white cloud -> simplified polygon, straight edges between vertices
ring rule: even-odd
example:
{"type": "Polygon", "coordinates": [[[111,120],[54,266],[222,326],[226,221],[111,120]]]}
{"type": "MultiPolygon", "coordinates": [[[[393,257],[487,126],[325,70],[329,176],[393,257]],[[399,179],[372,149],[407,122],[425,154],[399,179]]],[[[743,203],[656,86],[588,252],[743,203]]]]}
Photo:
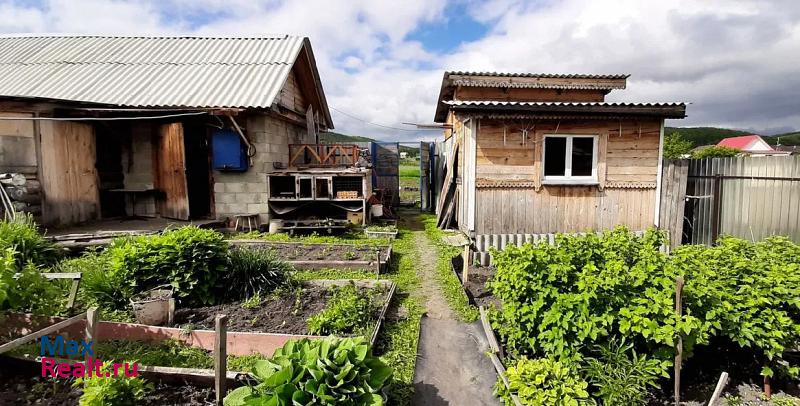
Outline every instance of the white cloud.
{"type": "MultiPolygon", "coordinates": [[[[442,55],[426,50],[423,44],[406,38],[422,24],[445,24],[448,18],[445,0],[412,0],[401,2],[360,0],[335,2],[320,0],[290,1],[152,0],[140,3],[129,0],[49,0],[40,9],[0,0],[0,32],[189,33],[224,35],[253,35],[277,32],[310,36],[331,106],[371,122],[399,126],[401,122],[431,122],[444,69],[571,73],[631,73],[628,89],[611,93],[610,100],[690,101],[689,118],[672,124],[691,125],[719,125],[751,129],[800,128],[800,102],[796,95],[800,82],[800,3],[793,0],[762,1],[758,0],[682,0],[663,2],[631,0],[554,0],[531,1],[509,0],[456,0],[474,19],[488,25],[488,35],[442,55]]],[[[388,130],[333,112],[338,131],[387,139],[433,138],[437,133],[413,133],[388,130]]]]}

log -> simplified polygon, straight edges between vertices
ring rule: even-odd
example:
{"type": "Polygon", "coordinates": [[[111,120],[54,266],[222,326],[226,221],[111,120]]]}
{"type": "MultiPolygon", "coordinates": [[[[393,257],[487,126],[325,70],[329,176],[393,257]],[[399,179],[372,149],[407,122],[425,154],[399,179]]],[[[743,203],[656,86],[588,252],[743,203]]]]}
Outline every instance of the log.
{"type": "Polygon", "coordinates": [[[27,191],[30,194],[37,194],[41,192],[41,185],[39,181],[37,180],[32,179],[28,178],[26,181],[25,185],[23,186],[27,191]]]}
{"type": "Polygon", "coordinates": [[[24,186],[26,182],[26,178],[25,175],[18,173],[0,173],[0,183],[7,185],[20,186],[24,186]]]}

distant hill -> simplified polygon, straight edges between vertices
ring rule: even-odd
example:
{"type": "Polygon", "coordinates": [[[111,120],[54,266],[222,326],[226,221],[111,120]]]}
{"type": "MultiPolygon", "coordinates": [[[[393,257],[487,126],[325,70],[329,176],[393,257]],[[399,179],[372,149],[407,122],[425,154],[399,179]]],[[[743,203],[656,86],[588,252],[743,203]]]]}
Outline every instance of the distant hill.
{"type": "MultiPolygon", "coordinates": [[[[333,132],[320,133],[320,143],[337,143],[360,142],[380,142],[376,140],[366,137],[349,135],[333,132]]],[[[400,152],[407,152],[411,156],[416,156],[419,152],[419,148],[402,145],[400,145],[400,152]]]]}
{"type": "Polygon", "coordinates": [[[750,134],[749,132],[739,130],[711,127],[665,127],[665,134],[671,134],[678,131],[684,138],[692,142],[694,147],[706,145],[714,145],[724,138],[750,134]]]}
{"type": "MultiPolygon", "coordinates": [[[[717,144],[720,140],[730,137],[752,134],[752,132],[730,129],[711,127],[665,127],[665,134],[679,133],[686,139],[692,142],[694,147],[717,144]]],[[[776,145],[779,138],[781,145],[800,145],[800,132],[787,133],[770,136],[763,136],[764,141],[772,145],[776,145]]]]}

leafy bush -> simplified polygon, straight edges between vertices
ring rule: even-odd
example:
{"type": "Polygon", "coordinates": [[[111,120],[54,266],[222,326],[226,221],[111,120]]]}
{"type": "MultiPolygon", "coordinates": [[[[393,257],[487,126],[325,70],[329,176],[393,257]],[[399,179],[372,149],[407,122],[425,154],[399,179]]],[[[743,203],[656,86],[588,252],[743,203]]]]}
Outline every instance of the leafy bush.
{"type": "Polygon", "coordinates": [[[545,358],[541,359],[527,359],[523,358],[507,369],[506,373],[509,384],[508,390],[499,378],[494,391],[503,398],[506,405],[514,405],[510,395],[515,393],[519,398],[520,404],[528,406],[575,406],[592,404],[587,391],[587,382],[582,379],[575,370],[566,364],[545,358]]]}
{"type": "Polygon", "coordinates": [[[133,294],[133,289],[130,284],[127,269],[111,266],[110,256],[98,251],[89,251],[80,257],[67,259],[59,263],[55,269],[59,272],[81,272],[82,274],[79,296],[80,301],[87,306],[96,306],[106,309],[124,309],[129,305],[129,300],[133,294]]]}
{"type": "Polygon", "coordinates": [[[110,269],[114,272],[118,272],[126,278],[134,293],[148,290],[167,283],[173,287],[176,297],[190,304],[208,304],[216,302],[220,297],[218,290],[222,282],[222,276],[227,258],[227,245],[222,235],[212,230],[203,229],[193,226],[188,226],[165,232],[162,235],[115,239],[108,248],[107,252],[110,269]]]}
{"type": "Polygon", "coordinates": [[[64,295],[55,284],[43,277],[38,269],[30,261],[19,269],[16,259],[16,251],[12,248],[7,248],[0,252],[0,311],[6,310],[44,315],[54,315],[59,311],[64,301],[64,295]]]}
{"type": "Polygon", "coordinates": [[[257,361],[253,371],[259,382],[257,385],[238,388],[227,395],[224,401],[225,406],[239,406],[252,404],[287,405],[294,404],[343,405],[383,405],[382,397],[378,393],[392,373],[392,369],[372,355],[370,347],[363,338],[339,339],[331,337],[325,339],[312,341],[305,339],[288,342],[268,360],[257,361]]]}
{"type": "Polygon", "coordinates": [[[648,389],[658,387],[657,382],[660,376],[669,377],[661,362],[636,353],[632,344],[627,344],[623,341],[612,340],[607,344],[594,347],[598,354],[598,358],[590,357],[586,359],[586,365],[583,370],[587,380],[596,390],[593,395],[607,405],[643,405],[647,403],[648,389]]]}
{"type": "Polygon", "coordinates": [[[510,246],[503,251],[493,253],[497,274],[489,284],[493,292],[503,303],[502,311],[492,311],[493,322],[512,355],[546,356],[563,361],[579,361],[582,357],[581,351],[590,345],[603,342],[612,336],[633,336],[635,344],[644,346],[649,352],[658,352],[661,359],[670,359],[677,331],[689,337],[683,343],[689,348],[697,339],[704,339],[700,321],[689,312],[679,319],[673,310],[674,280],[662,272],[667,257],[657,249],[664,241],[663,233],[651,230],[639,237],[622,227],[600,234],[558,235],[553,246],[544,241],[536,245],[510,246]]]}
{"type": "Polygon", "coordinates": [[[20,269],[30,262],[36,266],[46,266],[51,265],[56,262],[60,255],[60,252],[54,244],[44,238],[39,232],[31,214],[20,214],[15,220],[7,221],[0,221],[0,251],[10,249],[15,250],[15,266],[20,269]]]}
{"type": "Polygon", "coordinates": [[[237,300],[252,297],[257,294],[267,292],[281,286],[293,285],[290,272],[293,268],[279,257],[273,250],[260,248],[231,248],[227,259],[228,266],[221,279],[221,285],[224,291],[223,295],[226,300],[237,300]]]}
{"type": "Polygon", "coordinates": [[[762,375],[772,376],[775,368],[790,376],[798,376],[800,369],[783,358],[785,350],[796,347],[800,341],[800,301],[797,294],[800,290],[800,246],[782,237],[773,237],[755,244],[738,238],[722,237],[714,247],[700,246],[683,246],[673,251],[666,272],[671,277],[679,275],[685,277],[684,300],[686,311],[703,319],[709,335],[725,337],[738,346],[756,351],[764,366],[762,375]]]}
{"type": "MultiPolygon", "coordinates": [[[[153,385],[138,377],[125,377],[127,376],[107,377],[103,374],[91,376],[93,377],[78,378],[74,383],[75,387],[83,386],[83,393],[80,398],[80,406],[105,406],[109,405],[122,406],[134,406],[139,404],[144,398],[148,391],[153,390],[153,385]]],[[[111,371],[111,365],[104,362],[102,371],[111,371]]]]}
{"type": "Polygon", "coordinates": [[[716,158],[719,157],[734,157],[742,153],[741,150],[728,147],[724,146],[711,146],[711,147],[700,149],[694,152],[691,157],[693,159],[716,158]]]}
{"type": "Polygon", "coordinates": [[[665,136],[663,147],[663,158],[670,159],[680,158],[685,155],[689,154],[694,145],[692,141],[685,138],[683,136],[680,132],[674,132],[665,136]]]}
{"type": "Polygon", "coordinates": [[[370,294],[360,292],[355,285],[351,284],[341,287],[331,287],[333,294],[323,311],[307,319],[310,333],[322,335],[339,334],[364,333],[369,327],[373,310],[373,305],[370,294]]]}

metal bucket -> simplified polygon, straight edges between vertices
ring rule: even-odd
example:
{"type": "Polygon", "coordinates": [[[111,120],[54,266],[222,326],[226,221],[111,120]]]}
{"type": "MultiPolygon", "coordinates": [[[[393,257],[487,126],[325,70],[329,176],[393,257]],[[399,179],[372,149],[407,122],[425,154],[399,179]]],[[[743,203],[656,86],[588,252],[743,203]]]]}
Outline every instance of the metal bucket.
{"type": "Polygon", "coordinates": [[[151,325],[161,325],[170,321],[170,303],[172,300],[173,291],[170,286],[167,290],[166,285],[150,290],[137,295],[130,299],[131,304],[136,321],[140,324],[151,325]]]}
{"type": "Polygon", "coordinates": [[[383,215],[383,205],[381,204],[372,204],[370,208],[370,212],[372,217],[382,217],[383,215]]]}

